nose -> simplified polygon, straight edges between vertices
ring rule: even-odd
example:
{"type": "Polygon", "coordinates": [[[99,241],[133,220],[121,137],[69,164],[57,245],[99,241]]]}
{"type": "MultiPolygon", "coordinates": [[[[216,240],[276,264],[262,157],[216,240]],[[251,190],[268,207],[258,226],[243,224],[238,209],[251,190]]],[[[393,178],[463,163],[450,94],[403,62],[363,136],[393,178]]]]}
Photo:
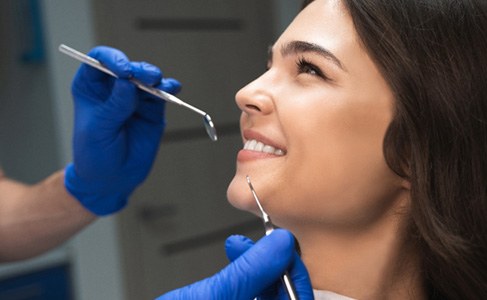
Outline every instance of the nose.
{"type": "Polygon", "coordinates": [[[266,74],[264,74],[258,78],[241,89],[237,93],[235,98],[239,109],[248,114],[261,114],[265,115],[271,113],[273,110],[273,99],[271,90],[272,84],[265,78],[266,74]]]}

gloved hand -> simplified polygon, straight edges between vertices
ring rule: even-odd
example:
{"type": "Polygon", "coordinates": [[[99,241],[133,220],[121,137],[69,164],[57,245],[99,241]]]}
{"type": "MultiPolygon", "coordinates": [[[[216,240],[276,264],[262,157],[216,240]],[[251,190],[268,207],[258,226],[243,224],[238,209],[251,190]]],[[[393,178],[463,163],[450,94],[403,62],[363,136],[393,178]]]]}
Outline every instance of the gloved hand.
{"type": "MultiPolygon", "coordinates": [[[[297,252],[294,251],[291,263],[288,269],[287,269],[292,282],[293,282],[300,300],[310,299],[314,299],[309,275],[305,266],[297,252]]],[[[244,254],[249,249],[254,246],[254,242],[245,236],[232,236],[227,239],[225,246],[227,256],[230,261],[234,261],[244,254]]],[[[280,299],[284,300],[288,300],[289,297],[281,280],[277,280],[276,282],[264,290],[258,297],[259,300],[276,300],[280,299]]],[[[284,229],[275,229],[279,231],[284,229]]]]}
{"type": "Polygon", "coordinates": [[[174,79],[163,79],[161,72],[157,67],[144,62],[130,62],[126,55],[118,50],[108,47],[100,46],[91,50],[88,55],[95,58],[119,77],[117,79],[85,64],[80,67],[72,83],[72,94],[74,99],[75,119],[73,138],[73,162],[65,168],[65,187],[86,208],[97,215],[106,215],[117,211],[125,206],[131,193],[147,177],[156,156],[165,125],[164,112],[165,102],[139,89],[126,79],[132,78],[170,93],[177,93],[180,89],[180,83],[174,79]]]}
{"type": "Polygon", "coordinates": [[[240,300],[252,300],[261,294],[266,297],[260,299],[287,299],[284,290],[279,295],[273,293],[275,287],[280,287],[280,278],[285,270],[289,270],[300,300],[313,300],[313,295],[310,280],[306,269],[294,249],[294,239],[291,233],[283,229],[276,229],[269,235],[264,237],[254,245],[252,241],[242,236],[233,236],[227,239],[226,246],[227,255],[233,262],[213,276],[193,284],[160,296],[157,300],[173,300],[198,299],[227,300],[231,299],[240,300]]]}

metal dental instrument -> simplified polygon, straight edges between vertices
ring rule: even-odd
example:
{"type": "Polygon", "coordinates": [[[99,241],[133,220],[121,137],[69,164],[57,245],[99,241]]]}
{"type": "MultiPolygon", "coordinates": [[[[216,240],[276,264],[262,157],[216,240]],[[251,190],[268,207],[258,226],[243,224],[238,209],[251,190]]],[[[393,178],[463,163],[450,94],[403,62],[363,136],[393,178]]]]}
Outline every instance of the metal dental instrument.
{"type": "MultiPolygon", "coordinates": [[[[155,96],[168,102],[171,102],[187,108],[203,116],[204,125],[207,133],[212,141],[217,141],[217,136],[216,129],[214,125],[210,116],[205,112],[181,100],[173,95],[161,90],[147,85],[133,78],[129,80],[139,88],[155,96]]],[[[85,54],[63,44],[59,45],[59,51],[77,60],[87,64],[116,78],[119,77],[114,73],[105,67],[97,60],[85,54]]]]}
{"type": "MultiPolygon", "coordinates": [[[[268,236],[274,229],[274,225],[273,225],[269,216],[264,210],[253,187],[248,174],[246,177],[248,185],[259,208],[262,214],[262,218],[264,223],[265,233],[268,236]]],[[[285,288],[290,300],[299,300],[297,293],[296,293],[294,285],[290,278],[288,272],[285,272],[281,279],[284,284],[285,288]]]]}

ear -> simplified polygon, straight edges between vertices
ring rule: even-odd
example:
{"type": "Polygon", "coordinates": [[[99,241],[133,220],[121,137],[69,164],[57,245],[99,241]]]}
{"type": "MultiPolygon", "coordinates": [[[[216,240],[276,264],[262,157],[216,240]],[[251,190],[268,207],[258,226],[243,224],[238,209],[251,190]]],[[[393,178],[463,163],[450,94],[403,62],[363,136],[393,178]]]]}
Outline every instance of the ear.
{"type": "Polygon", "coordinates": [[[400,184],[402,188],[408,191],[412,190],[411,189],[411,183],[409,179],[403,178],[402,177],[400,184]]]}

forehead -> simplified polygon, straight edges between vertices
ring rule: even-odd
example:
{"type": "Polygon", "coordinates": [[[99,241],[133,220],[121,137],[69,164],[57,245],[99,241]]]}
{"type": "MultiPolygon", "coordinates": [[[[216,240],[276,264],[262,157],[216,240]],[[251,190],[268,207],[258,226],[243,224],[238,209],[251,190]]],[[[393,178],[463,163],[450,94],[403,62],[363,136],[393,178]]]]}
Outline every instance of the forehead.
{"type": "Polygon", "coordinates": [[[356,45],[358,46],[357,40],[357,35],[350,16],[342,1],[336,0],[315,0],[300,12],[286,30],[276,42],[276,46],[284,44],[294,40],[301,40],[315,43],[321,45],[334,52],[341,52],[356,45]]]}

